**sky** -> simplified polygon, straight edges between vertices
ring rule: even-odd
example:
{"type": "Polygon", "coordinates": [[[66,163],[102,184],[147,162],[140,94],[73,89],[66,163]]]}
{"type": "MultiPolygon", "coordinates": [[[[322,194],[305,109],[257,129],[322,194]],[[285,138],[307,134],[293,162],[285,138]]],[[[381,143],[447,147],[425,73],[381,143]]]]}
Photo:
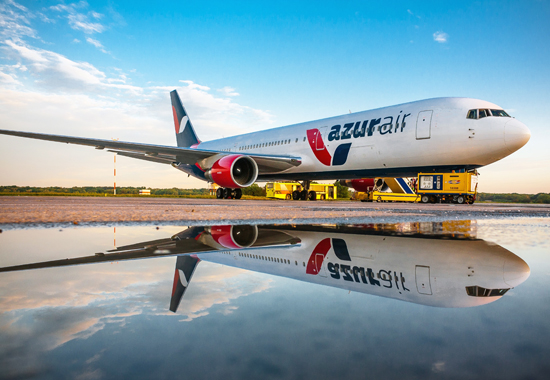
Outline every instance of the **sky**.
{"type": "MultiPolygon", "coordinates": [[[[525,147],[500,161],[480,169],[480,192],[550,193],[550,137],[545,114],[550,105],[550,1],[516,1],[330,2],[184,1],[172,2],[130,1],[83,1],[77,2],[0,0],[0,129],[6,129],[168,145],[176,145],[169,92],[177,89],[201,141],[434,97],[455,96],[477,98],[496,103],[530,128],[533,137],[525,147]]],[[[0,136],[0,185],[39,186],[108,186],[113,184],[113,155],[93,148],[5,136],[0,136]]],[[[118,156],[116,186],[176,187],[181,188],[206,187],[204,182],[190,178],[172,167],[118,156]]]]}

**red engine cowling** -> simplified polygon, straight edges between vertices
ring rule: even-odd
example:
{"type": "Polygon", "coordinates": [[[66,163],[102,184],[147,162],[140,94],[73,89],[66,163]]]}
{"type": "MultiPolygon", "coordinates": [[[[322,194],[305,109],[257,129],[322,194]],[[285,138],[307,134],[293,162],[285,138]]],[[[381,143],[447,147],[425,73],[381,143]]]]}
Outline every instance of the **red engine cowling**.
{"type": "Polygon", "coordinates": [[[254,244],[258,236],[258,231],[257,226],[251,225],[223,225],[219,226],[212,226],[209,230],[213,242],[208,243],[205,239],[205,243],[210,246],[220,249],[220,248],[235,249],[250,247],[254,244]],[[217,247],[218,245],[222,247],[217,247]]]}
{"type": "Polygon", "coordinates": [[[362,192],[372,191],[375,186],[375,179],[371,178],[364,178],[364,179],[342,180],[339,181],[341,185],[353,188],[355,191],[362,192]]]}
{"type": "Polygon", "coordinates": [[[205,172],[205,177],[222,187],[231,188],[242,188],[250,186],[256,181],[258,174],[258,168],[256,163],[251,157],[239,154],[235,154],[223,157],[214,163],[211,168],[205,172]]]}

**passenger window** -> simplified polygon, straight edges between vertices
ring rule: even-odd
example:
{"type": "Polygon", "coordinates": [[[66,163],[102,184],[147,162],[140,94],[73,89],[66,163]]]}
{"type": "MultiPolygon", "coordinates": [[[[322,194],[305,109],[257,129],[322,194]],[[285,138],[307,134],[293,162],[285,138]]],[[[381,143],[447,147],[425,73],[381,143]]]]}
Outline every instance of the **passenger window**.
{"type": "Polygon", "coordinates": [[[479,119],[483,118],[488,116],[486,110],[482,109],[480,110],[479,111],[479,119]]]}
{"type": "Polygon", "coordinates": [[[297,143],[298,142],[298,138],[297,137],[295,143],[297,143]]]}
{"type": "Polygon", "coordinates": [[[467,118],[472,119],[477,119],[477,111],[476,109],[474,110],[469,110],[467,117],[467,118]]]}

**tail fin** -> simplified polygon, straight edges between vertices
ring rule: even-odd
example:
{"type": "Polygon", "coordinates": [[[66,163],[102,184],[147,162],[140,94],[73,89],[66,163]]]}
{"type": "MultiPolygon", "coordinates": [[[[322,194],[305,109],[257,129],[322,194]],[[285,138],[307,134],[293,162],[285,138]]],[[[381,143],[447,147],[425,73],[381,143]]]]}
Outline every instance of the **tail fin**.
{"type": "Polygon", "coordinates": [[[172,294],[170,304],[170,311],[175,313],[185,292],[187,288],[198,263],[200,262],[200,259],[195,256],[178,256],[177,259],[172,294]]]}
{"type": "Polygon", "coordinates": [[[187,114],[182,104],[178,94],[176,90],[170,92],[173,114],[175,126],[177,142],[177,147],[190,147],[200,143],[187,114]]]}

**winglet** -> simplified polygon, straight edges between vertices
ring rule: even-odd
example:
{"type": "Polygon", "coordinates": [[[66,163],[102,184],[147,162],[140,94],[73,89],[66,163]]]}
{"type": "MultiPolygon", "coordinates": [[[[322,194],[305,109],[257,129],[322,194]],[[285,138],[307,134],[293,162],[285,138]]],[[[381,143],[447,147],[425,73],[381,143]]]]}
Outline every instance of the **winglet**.
{"type": "Polygon", "coordinates": [[[201,143],[197,136],[186,112],[182,104],[178,94],[176,90],[170,92],[172,108],[174,120],[177,142],[177,147],[189,147],[201,143]]]}
{"type": "Polygon", "coordinates": [[[186,290],[197,265],[201,260],[195,256],[178,256],[177,258],[172,294],[170,304],[170,311],[175,313],[186,290]]]}

